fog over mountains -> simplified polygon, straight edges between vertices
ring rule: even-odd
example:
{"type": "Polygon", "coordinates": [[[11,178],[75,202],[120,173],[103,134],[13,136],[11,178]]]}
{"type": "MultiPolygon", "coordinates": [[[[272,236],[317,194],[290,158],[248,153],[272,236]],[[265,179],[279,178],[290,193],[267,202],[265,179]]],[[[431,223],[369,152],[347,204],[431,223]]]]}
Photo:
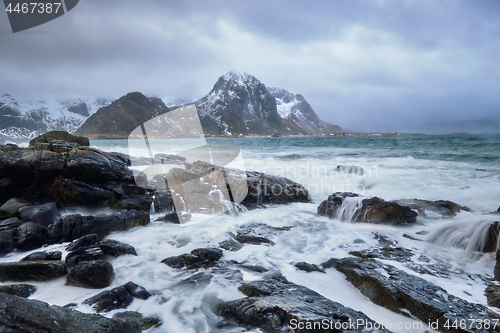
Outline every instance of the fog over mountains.
{"type": "MultiPolygon", "coordinates": [[[[205,97],[190,103],[196,105],[205,134],[226,136],[233,135],[278,135],[339,133],[343,130],[338,126],[321,121],[303,96],[293,94],[281,88],[268,88],[254,76],[232,70],[219,78],[212,89],[205,97]]],[[[92,138],[126,138],[133,129],[152,118],[176,108],[176,106],[167,107],[161,99],[154,97],[150,98],[137,91],[127,94],[112,102],[100,99],[84,101],[80,99],[74,99],[67,102],[39,103],[17,101],[9,95],[2,95],[0,102],[0,116],[3,121],[0,133],[4,138],[29,138],[40,132],[51,130],[63,130],[92,138]]]]}
{"type": "MultiPolygon", "coordinates": [[[[168,106],[162,99],[155,97],[147,97],[139,92],[131,92],[114,101],[99,99],[83,99],[75,98],[64,101],[49,101],[32,102],[20,101],[7,94],[0,95],[0,139],[27,139],[50,130],[62,130],[92,138],[127,138],[131,131],[145,122],[178,107],[195,104],[203,130],[206,135],[232,136],[247,135],[319,135],[346,132],[340,126],[327,123],[321,120],[310,105],[302,95],[292,93],[282,88],[268,87],[254,76],[236,71],[230,71],[219,78],[207,95],[193,102],[177,105],[180,100],[167,100],[168,106]]],[[[417,124],[410,127],[402,128],[400,132],[420,133],[483,132],[500,132],[500,126],[493,120],[475,121],[477,120],[451,120],[447,122],[436,122],[417,124]]],[[[180,126],[183,124],[169,124],[169,126],[180,126]]],[[[346,110],[335,110],[340,113],[346,110]]]]}

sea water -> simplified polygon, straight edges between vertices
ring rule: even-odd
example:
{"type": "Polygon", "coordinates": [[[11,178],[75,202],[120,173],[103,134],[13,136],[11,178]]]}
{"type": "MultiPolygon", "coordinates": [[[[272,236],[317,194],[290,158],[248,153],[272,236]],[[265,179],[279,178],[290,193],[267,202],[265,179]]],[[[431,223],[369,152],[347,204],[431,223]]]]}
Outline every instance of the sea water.
{"type": "MultiPolygon", "coordinates": [[[[294,264],[301,261],[319,264],[329,259],[349,256],[349,252],[373,248],[379,243],[375,235],[386,237],[414,253],[412,260],[415,264],[432,264],[443,269],[432,274],[418,274],[404,263],[387,260],[382,261],[440,286],[452,294],[468,301],[486,305],[484,290],[488,279],[493,278],[494,254],[476,252],[474,244],[481,241],[485,226],[500,219],[498,215],[488,214],[500,207],[500,134],[450,134],[446,135],[408,135],[207,139],[207,141],[228,141],[239,145],[246,169],[289,178],[305,186],[311,194],[312,203],[299,203],[258,209],[238,214],[209,216],[194,213],[191,222],[181,225],[153,222],[147,226],[112,234],[107,237],[135,246],[138,256],[125,255],[112,260],[116,275],[111,288],[132,281],[151,291],[155,295],[147,300],[135,300],[127,309],[161,317],[163,325],[151,332],[261,332],[235,328],[218,328],[216,308],[221,302],[246,297],[236,289],[242,282],[260,279],[262,274],[242,269],[239,276],[222,269],[205,271],[213,277],[199,280],[194,286],[178,283],[197,272],[171,268],[159,262],[164,258],[187,253],[196,248],[216,246],[243,225],[262,223],[277,227],[292,227],[288,230],[269,235],[275,245],[246,245],[238,252],[224,251],[223,260],[234,260],[247,265],[260,265],[272,271],[280,271],[288,280],[307,287],[334,301],[363,312],[379,323],[391,322],[393,332],[423,332],[428,328],[424,322],[423,329],[397,329],[396,322],[408,327],[418,321],[392,312],[374,304],[346,281],[344,275],[333,269],[327,269],[326,274],[317,272],[308,273],[295,269],[294,264]],[[354,198],[336,219],[318,217],[317,206],[333,192],[355,192],[365,196],[377,196],[386,200],[408,199],[449,200],[470,208],[471,212],[463,211],[453,218],[419,217],[415,225],[403,227],[349,222],[359,203],[354,198]],[[337,171],[339,165],[362,167],[364,172],[355,174],[337,171]],[[403,234],[411,235],[414,239],[406,238],[403,234]],[[429,238],[441,240],[429,242],[429,238]]],[[[37,284],[38,291],[30,297],[60,305],[81,302],[99,291],[65,286],[65,278],[37,284]]],[[[91,145],[102,150],[129,153],[128,140],[92,140],[91,145]]],[[[28,254],[13,252],[0,261],[15,261],[28,254]]],[[[44,250],[64,250],[65,244],[48,245],[44,250]]],[[[163,147],[166,143],[160,140],[151,140],[151,146],[163,147]]],[[[91,307],[80,305],[77,310],[92,313],[91,307]]],[[[131,155],[141,155],[141,151],[130,147],[131,155]]],[[[104,314],[109,317],[123,309],[104,314]]]]}

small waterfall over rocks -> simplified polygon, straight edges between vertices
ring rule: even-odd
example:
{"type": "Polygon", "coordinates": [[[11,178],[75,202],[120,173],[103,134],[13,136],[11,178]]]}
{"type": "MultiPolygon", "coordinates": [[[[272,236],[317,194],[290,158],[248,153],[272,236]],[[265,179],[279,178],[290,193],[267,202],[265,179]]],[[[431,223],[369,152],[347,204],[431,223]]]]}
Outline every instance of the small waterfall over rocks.
{"type": "Polygon", "coordinates": [[[362,205],[362,202],[364,198],[360,197],[347,197],[343,200],[342,204],[338,210],[337,210],[334,218],[339,220],[341,221],[352,222],[354,217],[356,213],[362,205]]]}
{"type": "Polygon", "coordinates": [[[451,223],[431,233],[427,240],[432,243],[441,245],[447,247],[455,247],[462,248],[469,252],[477,251],[482,252],[491,252],[496,251],[500,229],[500,222],[482,221],[478,223],[451,223]]]}

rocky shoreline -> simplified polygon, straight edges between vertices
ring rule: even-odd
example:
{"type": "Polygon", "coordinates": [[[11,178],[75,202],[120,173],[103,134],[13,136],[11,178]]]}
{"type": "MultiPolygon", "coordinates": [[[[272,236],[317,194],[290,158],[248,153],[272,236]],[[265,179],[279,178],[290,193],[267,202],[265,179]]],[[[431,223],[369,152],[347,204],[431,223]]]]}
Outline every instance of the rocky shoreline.
{"type": "MultiPolygon", "coordinates": [[[[88,146],[88,139],[59,133],[50,133],[32,140],[27,148],[8,145],[0,145],[0,255],[37,250],[18,261],[0,263],[0,281],[6,284],[0,286],[0,329],[9,332],[41,331],[64,332],[138,332],[162,325],[160,318],[124,310],[136,299],[146,300],[156,293],[141,286],[141,281],[131,281],[109,289],[115,277],[112,259],[121,256],[142,256],[132,245],[107,238],[109,234],[151,224],[151,209],[165,213],[164,222],[182,223],[188,212],[174,211],[172,191],[138,186],[130,167],[130,157],[124,154],[104,152],[88,146]],[[80,304],[68,304],[62,307],[27,298],[36,293],[37,287],[24,282],[48,281],[65,278],[66,285],[97,291],[81,303],[92,307],[96,314],[87,314],[71,309],[80,304]],[[67,213],[76,207],[90,209],[107,208],[107,214],[86,215],[67,213]],[[43,250],[44,245],[68,243],[64,252],[43,250]],[[105,317],[112,311],[112,318],[105,317]]],[[[279,270],[226,259],[227,254],[237,252],[248,246],[275,247],[274,236],[288,233],[293,227],[277,227],[267,222],[242,225],[215,247],[196,248],[190,252],[164,258],[157,263],[175,272],[190,273],[188,278],[179,279],[179,285],[195,288],[209,282],[216,273],[230,275],[240,282],[239,290],[245,297],[219,303],[212,310],[221,332],[242,327],[270,332],[391,332],[390,327],[376,326],[376,321],[365,314],[331,300],[311,289],[289,281],[279,270]],[[241,270],[254,272],[259,280],[243,281],[241,270]],[[326,319],[330,326],[321,325],[326,319]],[[354,322],[364,324],[352,326],[354,322]]],[[[375,235],[379,245],[366,250],[350,252],[351,257],[333,258],[322,263],[294,262],[295,269],[312,274],[326,274],[331,268],[343,273],[348,281],[375,304],[394,312],[425,323],[436,323],[437,330],[445,332],[500,332],[500,325],[493,327],[479,326],[479,321],[500,319],[494,307],[500,305],[500,288],[495,280],[488,281],[487,295],[489,308],[455,296],[438,286],[387,263],[394,262],[403,265],[411,271],[433,275],[436,270],[432,264],[416,264],[410,260],[413,251],[384,236],[375,235]],[[475,321],[471,328],[449,327],[448,322],[475,321]]],[[[344,192],[331,194],[317,209],[317,215],[343,221],[389,225],[400,228],[418,223],[418,217],[451,218],[461,211],[470,211],[467,207],[446,200],[432,201],[413,199],[390,201],[375,197],[363,197],[355,193],[344,192]]],[[[250,210],[292,203],[310,203],[309,193],[303,186],[288,179],[246,171],[247,193],[240,206],[250,210]]],[[[191,177],[201,177],[205,182],[204,187],[218,182],[208,176],[219,167],[196,161],[177,171],[191,177]]],[[[478,251],[494,253],[497,249],[499,227],[497,221],[488,227],[484,243],[478,251]]],[[[498,250],[494,278],[500,282],[500,252],[498,250]]],[[[165,180],[144,178],[148,185],[165,180]]],[[[239,173],[229,170],[227,177],[237,177],[239,173]]],[[[418,241],[430,241],[409,236],[418,241]]]]}

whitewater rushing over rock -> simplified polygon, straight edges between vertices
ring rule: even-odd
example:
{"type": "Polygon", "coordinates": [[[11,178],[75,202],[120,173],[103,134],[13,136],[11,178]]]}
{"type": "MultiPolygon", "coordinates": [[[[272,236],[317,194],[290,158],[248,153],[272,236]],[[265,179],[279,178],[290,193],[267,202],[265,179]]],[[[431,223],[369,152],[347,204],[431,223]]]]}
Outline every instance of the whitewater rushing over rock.
{"type": "Polygon", "coordinates": [[[337,211],[335,214],[334,218],[339,220],[342,221],[352,222],[354,216],[358,210],[362,205],[362,202],[364,198],[360,197],[346,197],[341,206],[337,211]]]}
{"type": "Polygon", "coordinates": [[[457,223],[455,222],[449,223],[435,231],[428,236],[428,241],[444,247],[456,247],[465,249],[468,252],[478,251],[483,252],[495,252],[498,247],[498,237],[500,229],[500,222],[483,221],[473,223],[457,223]]]}

